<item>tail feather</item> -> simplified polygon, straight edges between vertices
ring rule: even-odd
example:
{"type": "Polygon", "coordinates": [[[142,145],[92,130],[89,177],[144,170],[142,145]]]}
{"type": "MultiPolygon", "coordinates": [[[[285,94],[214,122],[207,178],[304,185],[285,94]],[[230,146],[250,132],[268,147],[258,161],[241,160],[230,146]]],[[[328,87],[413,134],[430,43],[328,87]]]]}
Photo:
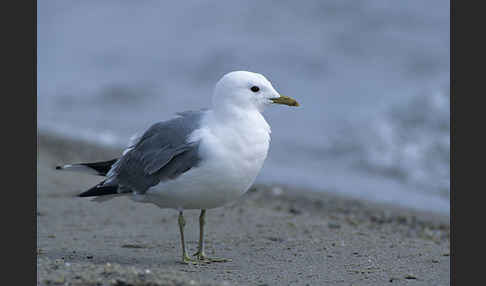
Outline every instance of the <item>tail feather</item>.
{"type": "Polygon", "coordinates": [[[87,197],[102,196],[119,194],[118,189],[118,185],[103,185],[104,181],[86,191],[79,194],[78,197],[87,197]]]}
{"type": "Polygon", "coordinates": [[[80,172],[91,174],[95,175],[104,176],[108,173],[112,166],[118,159],[111,159],[113,160],[88,163],[69,164],[62,166],[56,166],[56,170],[60,170],[80,172]]]}

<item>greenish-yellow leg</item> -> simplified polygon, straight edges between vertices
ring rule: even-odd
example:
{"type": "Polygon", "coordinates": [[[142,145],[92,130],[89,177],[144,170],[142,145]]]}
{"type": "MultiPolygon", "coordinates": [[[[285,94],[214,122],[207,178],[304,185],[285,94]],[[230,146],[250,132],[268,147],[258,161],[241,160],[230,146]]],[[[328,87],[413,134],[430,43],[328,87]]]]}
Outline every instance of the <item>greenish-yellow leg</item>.
{"type": "Polygon", "coordinates": [[[190,258],[187,253],[186,250],[184,236],[184,228],[186,223],[182,211],[180,211],[179,214],[178,221],[180,232],[182,248],[182,261],[180,261],[184,264],[188,264],[190,263],[192,264],[196,264],[200,262],[198,261],[190,258]]]}
{"type": "Polygon", "coordinates": [[[232,260],[230,259],[214,257],[211,258],[206,256],[204,250],[204,232],[205,218],[206,210],[202,208],[201,213],[199,218],[200,228],[200,234],[198,246],[198,251],[192,256],[196,256],[196,259],[200,261],[209,262],[207,263],[214,262],[228,262],[232,260]]]}

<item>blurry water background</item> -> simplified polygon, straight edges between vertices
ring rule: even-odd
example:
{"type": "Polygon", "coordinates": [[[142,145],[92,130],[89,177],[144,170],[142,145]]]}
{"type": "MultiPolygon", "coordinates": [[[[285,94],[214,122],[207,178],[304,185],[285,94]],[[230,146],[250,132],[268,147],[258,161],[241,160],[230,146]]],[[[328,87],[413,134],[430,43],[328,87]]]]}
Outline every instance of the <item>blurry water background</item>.
{"type": "Polygon", "coordinates": [[[164,1],[148,0],[88,1],[46,0],[38,3],[37,20],[37,79],[38,129],[109,145],[125,146],[130,136],[145,129],[152,123],[170,118],[178,111],[210,107],[213,86],[222,75],[233,70],[248,70],[264,74],[282,94],[294,97],[301,103],[301,107],[271,106],[263,113],[272,127],[272,141],[269,155],[257,182],[285,184],[315,191],[326,191],[379,202],[389,202],[413,208],[449,213],[450,174],[449,43],[449,1],[441,0],[418,1],[354,0],[264,1],[164,1]]]}

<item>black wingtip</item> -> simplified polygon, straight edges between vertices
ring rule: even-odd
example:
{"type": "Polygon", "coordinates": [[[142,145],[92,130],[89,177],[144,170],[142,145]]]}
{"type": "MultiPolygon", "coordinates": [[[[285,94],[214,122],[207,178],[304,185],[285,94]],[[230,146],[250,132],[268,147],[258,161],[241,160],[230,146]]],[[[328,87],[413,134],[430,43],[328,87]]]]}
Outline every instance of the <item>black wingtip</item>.
{"type": "Polygon", "coordinates": [[[102,183],[101,183],[88,190],[77,195],[79,197],[87,197],[100,196],[116,194],[118,193],[118,186],[103,186],[102,183]]]}
{"type": "Polygon", "coordinates": [[[62,169],[62,167],[60,166],[56,166],[55,169],[58,170],[62,169]]]}

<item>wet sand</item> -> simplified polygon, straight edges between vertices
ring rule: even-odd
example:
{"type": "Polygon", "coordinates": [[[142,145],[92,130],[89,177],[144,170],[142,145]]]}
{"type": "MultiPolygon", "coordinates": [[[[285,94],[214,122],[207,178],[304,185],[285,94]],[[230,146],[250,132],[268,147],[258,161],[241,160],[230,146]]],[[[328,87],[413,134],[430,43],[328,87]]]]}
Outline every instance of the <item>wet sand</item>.
{"type": "MultiPolygon", "coordinates": [[[[100,177],[53,170],[57,164],[106,160],[117,157],[121,150],[107,148],[84,142],[67,140],[45,134],[38,134],[37,195],[37,280],[39,285],[450,285],[450,217],[344,198],[328,193],[313,193],[306,190],[292,189],[282,186],[255,186],[236,202],[224,207],[207,211],[206,240],[207,255],[231,258],[233,262],[196,265],[180,265],[180,243],[176,210],[160,209],[153,205],[135,203],[125,198],[118,198],[100,204],[74,195],[100,182],[100,177]]],[[[198,211],[186,211],[186,243],[191,253],[196,251],[198,237],[198,211]]]]}

